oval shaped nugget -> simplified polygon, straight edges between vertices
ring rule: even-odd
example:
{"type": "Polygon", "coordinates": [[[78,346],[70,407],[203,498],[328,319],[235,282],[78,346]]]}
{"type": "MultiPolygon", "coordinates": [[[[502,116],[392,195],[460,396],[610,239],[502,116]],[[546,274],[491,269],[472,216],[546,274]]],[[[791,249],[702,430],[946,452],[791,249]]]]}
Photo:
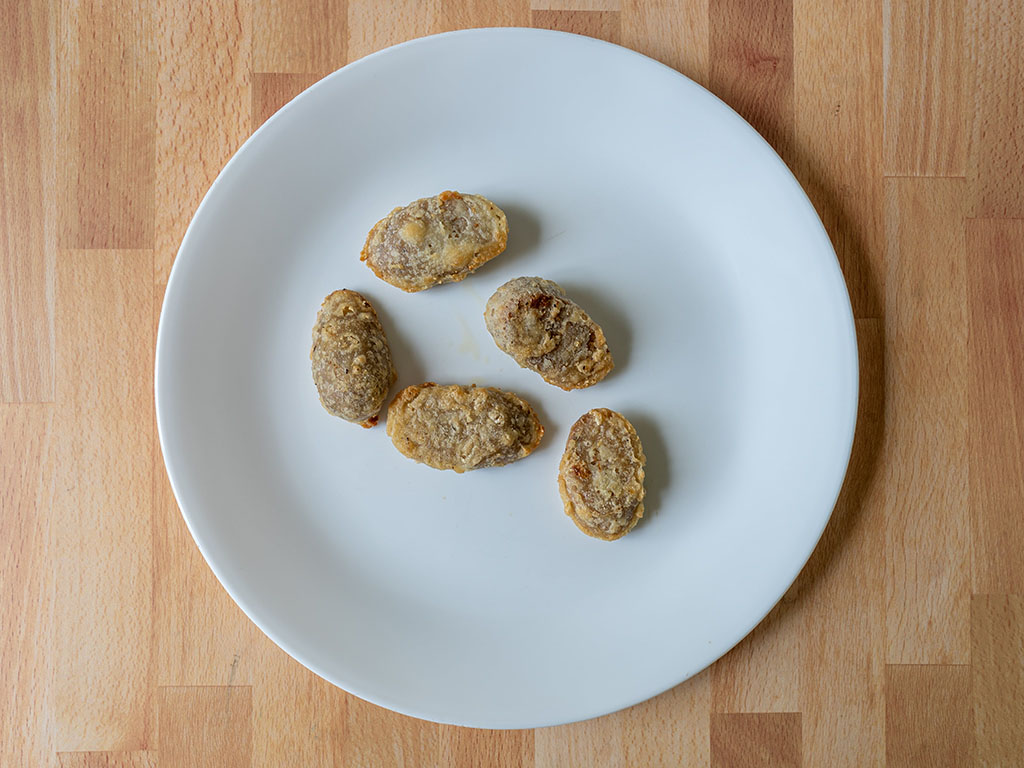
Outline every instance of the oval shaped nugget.
{"type": "Polygon", "coordinates": [[[398,450],[406,456],[437,469],[451,469],[457,472],[507,464],[530,454],[540,442],[544,429],[531,406],[516,395],[491,387],[482,388],[455,385],[441,386],[429,382],[408,387],[398,393],[388,408],[386,430],[398,450]]]}
{"type": "Polygon", "coordinates": [[[372,305],[359,293],[349,290],[338,290],[326,297],[319,311],[313,331],[313,342],[311,352],[312,373],[323,407],[331,414],[368,428],[375,425],[388,391],[397,378],[386,336],[372,305]]]}
{"type": "Polygon", "coordinates": [[[507,218],[502,210],[483,196],[446,191],[434,197],[420,199],[404,207],[397,208],[376,224],[370,232],[360,256],[379,278],[407,292],[417,292],[439,284],[461,280],[505,249],[508,231],[507,218]]]}
{"type": "Polygon", "coordinates": [[[622,537],[632,529],[643,515],[645,455],[635,429],[621,414],[601,407],[586,413],[571,427],[559,469],[558,484],[566,513],[584,534],[604,540],[614,540],[622,537]]]}
{"type": "Polygon", "coordinates": [[[547,382],[566,390],[582,389],[598,383],[613,369],[614,363],[602,330],[585,311],[567,297],[565,291],[555,282],[535,277],[520,277],[504,283],[488,300],[484,313],[486,326],[500,349],[512,357],[520,366],[538,372],[547,382]]]}

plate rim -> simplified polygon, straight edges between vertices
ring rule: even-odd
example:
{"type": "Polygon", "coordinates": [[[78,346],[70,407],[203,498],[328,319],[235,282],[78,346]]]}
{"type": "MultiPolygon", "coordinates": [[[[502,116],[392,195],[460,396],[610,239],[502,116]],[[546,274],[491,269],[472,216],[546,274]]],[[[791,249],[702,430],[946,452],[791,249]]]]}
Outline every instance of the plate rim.
{"type": "Polygon", "coordinates": [[[403,715],[435,723],[492,730],[517,730],[542,728],[589,720],[632,707],[672,689],[705,670],[725,656],[757,627],[781,600],[810,560],[831,520],[848,474],[859,417],[860,385],[860,366],[856,324],[848,287],[832,242],[817,210],[787,164],[756,129],[712,91],[668,65],[628,47],[591,37],[562,31],[513,26],[467,28],[413,38],[375,51],[328,74],[306,88],[278,109],[241,143],[207,189],[190,220],[169,271],[159,317],[154,356],[154,400],[158,437],[165,470],[177,505],[191,537],[219,583],[250,622],[279,648],[311,672],[348,693],[373,704],[403,715]],[[833,279],[838,283],[845,301],[840,308],[846,333],[849,372],[850,398],[844,414],[847,429],[842,441],[841,463],[828,512],[805,555],[794,560],[795,568],[781,592],[755,621],[727,644],[716,646],[698,662],[695,668],[637,697],[630,697],[614,708],[598,707],[569,718],[523,720],[482,725],[471,721],[432,716],[362,689],[327,673],[254,617],[252,608],[242,599],[210,555],[193,527],[193,517],[182,502],[180,483],[173,468],[174,460],[167,452],[168,415],[162,413],[168,405],[161,398],[161,360],[166,353],[165,322],[172,297],[177,294],[177,283],[196,225],[212,196],[250,145],[277,120],[307,94],[349,71],[400,49],[434,44],[445,38],[494,35],[564,39],[602,49],[615,56],[643,59],[645,65],[667,71],[690,87],[695,87],[716,102],[720,111],[754,138],[782,173],[782,177],[798,191],[797,198],[810,211],[819,236],[832,258],[827,260],[833,279]]]}

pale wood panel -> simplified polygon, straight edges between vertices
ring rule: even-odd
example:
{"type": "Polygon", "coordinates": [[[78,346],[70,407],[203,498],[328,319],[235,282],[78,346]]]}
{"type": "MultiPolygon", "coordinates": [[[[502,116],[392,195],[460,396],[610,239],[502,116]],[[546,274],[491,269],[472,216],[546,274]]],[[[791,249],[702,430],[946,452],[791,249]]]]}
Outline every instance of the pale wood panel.
{"type": "Polygon", "coordinates": [[[882,285],[884,246],[882,210],[882,144],[883,130],[881,88],[882,53],[881,0],[840,0],[824,3],[819,0],[794,0],[794,146],[791,167],[815,205],[831,237],[846,278],[855,317],[874,318],[882,316],[882,285]]]}
{"type": "Polygon", "coordinates": [[[316,74],[295,74],[257,73],[253,75],[252,92],[252,109],[251,130],[254,131],[279,109],[304,90],[321,78],[316,74]]]}
{"type": "Polygon", "coordinates": [[[576,11],[620,11],[622,7],[622,0],[531,0],[530,7],[535,10],[576,11]]]}
{"type": "Polygon", "coordinates": [[[710,51],[710,88],[757,129],[784,159],[790,160],[793,128],[793,0],[711,0],[709,7],[710,51]]]}
{"type": "Polygon", "coordinates": [[[56,613],[60,618],[53,629],[54,701],[57,729],[56,748],[61,751],[137,751],[152,746],[154,677],[151,656],[152,616],[152,532],[150,514],[152,488],[153,410],[152,401],[152,252],[70,251],[59,253],[57,271],[57,396],[54,420],[55,488],[51,523],[55,530],[56,613]]]}
{"type": "Polygon", "coordinates": [[[441,755],[440,725],[403,716],[381,708],[353,696],[346,696],[346,730],[347,736],[340,765],[385,765],[406,768],[438,764],[441,755]]]}
{"type": "Polygon", "coordinates": [[[612,725],[613,716],[549,728],[535,730],[535,768],[556,768],[560,766],[578,765],[594,766],[598,768],[626,768],[625,749],[621,729],[612,725]]]}
{"type": "Polygon", "coordinates": [[[619,43],[620,17],[619,12],[599,11],[532,11],[530,25],[537,28],[556,30],[593,37],[615,43],[619,43]]]}
{"type": "Polygon", "coordinates": [[[942,665],[889,665],[886,672],[886,768],[913,768],[920,765],[935,768],[956,768],[971,764],[974,757],[974,735],[970,699],[970,666],[942,665]]]}
{"type": "Polygon", "coordinates": [[[348,59],[354,60],[385,47],[418,37],[468,27],[529,26],[529,0],[514,0],[498,3],[487,0],[428,0],[424,2],[417,0],[398,0],[384,4],[377,3],[372,0],[348,0],[348,59]]]}
{"type": "Polygon", "coordinates": [[[66,752],[57,754],[59,768],[157,768],[158,764],[156,752],[144,751],[146,752],[66,752]]]}
{"type": "Polygon", "coordinates": [[[55,136],[55,75],[53,60],[56,8],[47,2],[5,4],[0,12],[0,137],[0,402],[47,402],[53,400],[53,296],[56,231],[56,204],[53,191],[56,186],[55,136]]]}
{"type": "Polygon", "coordinates": [[[803,621],[795,596],[799,588],[790,591],[750,635],[711,668],[712,690],[711,711],[724,713],[791,712],[799,711],[799,684],[801,641],[803,621]]]}
{"type": "MultiPolygon", "coordinates": [[[[253,707],[254,721],[257,725],[254,732],[253,768],[275,768],[282,765],[298,765],[319,768],[330,768],[344,766],[345,749],[349,734],[346,720],[348,695],[307,670],[275,646],[268,644],[262,651],[254,668],[253,707]]],[[[391,737],[376,731],[370,730],[387,745],[391,737]]]]}
{"type": "Polygon", "coordinates": [[[711,715],[710,739],[712,768],[798,768],[802,765],[801,746],[801,715],[796,713],[726,714],[716,713],[711,715]]]}
{"type": "Polygon", "coordinates": [[[689,768],[705,768],[710,765],[708,712],[710,697],[710,673],[705,671],[665,693],[646,702],[602,718],[535,731],[535,764],[537,768],[552,768],[565,765],[610,766],[664,766],[685,765],[689,768]]]}
{"type": "Polygon", "coordinates": [[[962,179],[899,178],[886,180],[887,275],[886,282],[887,353],[890,362],[886,369],[888,449],[885,454],[886,510],[886,596],[887,662],[899,664],[960,664],[969,662],[970,537],[967,437],[968,429],[967,371],[968,366],[967,263],[964,229],[966,182],[962,179]]]}
{"type": "Polygon", "coordinates": [[[448,726],[441,726],[439,731],[440,745],[440,764],[446,768],[476,768],[483,765],[495,768],[532,768],[534,764],[534,732],[529,730],[509,731],[491,731],[448,726]]]}
{"type": "Polygon", "coordinates": [[[967,226],[968,282],[970,309],[970,360],[969,383],[970,432],[970,499],[973,541],[973,588],[976,593],[1024,593],[1024,395],[1024,221],[969,220],[967,226]]]}
{"type": "Polygon", "coordinates": [[[432,32],[437,33],[472,27],[496,27],[513,26],[526,27],[530,25],[530,17],[529,0],[509,0],[505,2],[496,3],[491,0],[438,0],[436,8],[432,32]]]}
{"type": "Polygon", "coordinates": [[[1020,766],[1024,755],[1024,719],[1021,715],[1024,698],[1024,595],[976,595],[972,601],[972,686],[977,764],[986,767],[1020,766]]]}
{"type": "Polygon", "coordinates": [[[249,134],[251,103],[251,55],[252,27],[250,3],[231,0],[156,0],[154,15],[154,50],[159,64],[156,77],[156,179],[159,195],[155,221],[155,283],[165,284],[180,242],[193,212],[223,166],[249,134]]]}
{"type": "Polygon", "coordinates": [[[620,22],[620,43],[676,69],[688,77],[704,85],[708,84],[709,58],[709,30],[708,3],[704,0],[624,0],[620,22]]]}
{"type": "Polygon", "coordinates": [[[151,50],[152,32],[149,5],[125,0],[84,0],[74,3],[60,3],[58,58],[58,145],[61,151],[59,174],[59,247],[70,249],[149,249],[154,241],[155,151],[155,73],[151,50]]]}
{"type": "Polygon", "coordinates": [[[682,765],[692,768],[707,768],[710,764],[709,709],[711,680],[709,671],[705,670],[692,678],[655,698],[604,719],[616,721],[621,730],[626,766],[644,766],[648,768],[671,768],[682,765]]]}
{"type": "Polygon", "coordinates": [[[252,690],[247,686],[211,686],[207,687],[160,687],[159,692],[159,768],[189,768],[201,766],[216,766],[220,768],[248,768],[252,763],[252,743],[253,719],[252,690]]]}
{"type": "Polygon", "coordinates": [[[972,193],[972,214],[977,217],[1007,217],[1024,218],[1024,101],[1020,97],[1024,81],[1024,58],[1021,54],[1021,41],[1024,37],[1024,6],[1017,0],[964,0],[967,4],[967,43],[972,77],[968,80],[972,99],[968,110],[971,132],[967,166],[972,193]]]}
{"type": "Polygon", "coordinates": [[[307,670],[276,647],[268,644],[263,650],[254,669],[254,719],[260,726],[254,734],[254,764],[257,768],[293,764],[307,766],[402,766],[437,765],[441,755],[440,726],[421,720],[405,717],[368,703],[348,694],[307,670]]]}
{"type": "Polygon", "coordinates": [[[290,0],[286,2],[271,0],[253,0],[253,39],[252,68],[254,72],[303,73],[327,74],[346,64],[347,18],[347,0],[290,0]]]}
{"type": "Polygon", "coordinates": [[[351,60],[355,60],[381,48],[432,33],[436,16],[432,3],[413,0],[397,0],[380,6],[371,0],[348,0],[348,54],[351,60]]]}
{"type": "Polygon", "coordinates": [[[858,320],[857,327],[861,371],[858,425],[846,481],[828,527],[795,587],[805,622],[802,639],[800,691],[804,764],[811,766],[866,768],[884,764],[884,572],[878,561],[884,545],[885,498],[879,463],[884,435],[884,331],[880,320],[858,320]]]}
{"type": "Polygon", "coordinates": [[[52,658],[48,635],[54,620],[54,586],[52,576],[53,535],[49,513],[53,493],[52,434],[54,405],[0,404],[0,565],[0,687],[0,765],[48,766],[53,749],[54,733],[51,702],[52,658]]]}
{"type": "Polygon", "coordinates": [[[964,86],[966,63],[964,40],[964,8],[966,0],[925,0],[921,3],[902,0],[884,0],[885,49],[884,88],[885,125],[884,172],[891,175],[964,176],[966,164],[967,127],[964,86]]]}

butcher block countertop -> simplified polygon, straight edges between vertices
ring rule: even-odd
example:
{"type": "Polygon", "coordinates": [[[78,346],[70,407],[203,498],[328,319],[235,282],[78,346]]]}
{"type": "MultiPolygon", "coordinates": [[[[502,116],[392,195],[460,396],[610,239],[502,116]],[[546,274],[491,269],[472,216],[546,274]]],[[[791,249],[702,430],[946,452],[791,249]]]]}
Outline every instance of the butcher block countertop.
{"type": "Polygon", "coordinates": [[[0,766],[119,767],[240,766],[1017,766],[1024,765],[1024,96],[1024,6],[1017,0],[415,0],[374,3],[361,0],[11,0],[0,14],[0,766]],[[751,635],[712,668],[651,701],[592,721],[533,731],[479,731],[418,721],[370,705],[317,678],[267,640],[232,602],[203,560],[184,525],[167,481],[156,435],[152,383],[157,319],[170,268],[190,217],[219,170],[250,133],[287,100],[343,64],[400,41],[446,30],[485,26],[542,26],[610,40],[658,59],[711,89],[748,119],[780,153],[807,191],[832,237],[849,286],[861,353],[861,409],[850,471],[832,520],[809,564],[782,601],[751,635]]]}

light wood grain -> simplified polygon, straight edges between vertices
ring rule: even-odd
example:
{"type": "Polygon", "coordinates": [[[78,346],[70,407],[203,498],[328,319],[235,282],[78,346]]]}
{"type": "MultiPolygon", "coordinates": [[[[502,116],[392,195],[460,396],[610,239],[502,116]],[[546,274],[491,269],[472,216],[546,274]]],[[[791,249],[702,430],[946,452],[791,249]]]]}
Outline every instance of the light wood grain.
{"type": "Polygon", "coordinates": [[[799,713],[756,714],[712,714],[711,719],[711,768],[798,768],[802,765],[801,744],[801,717],[799,713]]]}
{"type": "Polygon", "coordinates": [[[628,766],[647,766],[651,768],[672,768],[677,765],[684,765],[690,768],[705,768],[710,765],[709,711],[711,682],[710,672],[706,670],[657,697],[608,718],[607,728],[621,727],[624,763],[628,766]]]}
{"type": "Polygon", "coordinates": [[[601,11],[616,12],[621,10],[622,0],[531,0],[530,6],[532,10],[575,11],[601,11]]]}
{"type": "Polygon", "coordinates": [[[253,132],[279,109],[304,90],[320,79],[319,75],[310,74],[255,73],[253,77],[252,90],[252,110],[251,127],[253,132]]]}
{"type": "Polygon", "coordinates": [[[1024,60],[1020,47],[1024,32],[1024,6],[1016,0],[967,0],[967,42],[969,59],[971,100],[968,112],[971,128],[967,173],[972,189],[972,215],[978,217],[1024,218],[1024,100],[1020,99],[1021,85],[1024,80],[1024,60]]]}
{"type": "Polygon", "coordinates": [[[137,751],[153,747],[155,678],[151,652],[153,571],[151,514],[153,431],[152,371],[153,329],[150,321],[153,298],[151,251],[61,251],[57,262],[57,369],[70,374],[58,377],[54,416],[55,488],[50,520],[55,532],[53,563],[56,573],[56,621],[53,628],[54,696],[58,751],[137,751]]]}
{"type": "Polygon", "coordinates": [[[126,0],[86,0],[76,3],[60,3],[57,56],[58,66],[58,127],[60,207],[59,247],[70,249],[146,249],[154,247],[155,150],[155,98],[156,75],[149,49],[153,36],[149,6],[126,0]]]}
{"type": "Polygon", "coordinates": [[[493,768],[532,768],[534,764],[534,732],[529,730],[513,731],[490,731],[449,726],[441,726],[440,731],[440,763],[450,768],[475,768],[480,765],[493,766],[493,768]]]}
{"type": "Polygon", "coordinates": [[[180,242],[191,216],[221,168],[249,135],[251,108],[251,81],[252,15],[250,3],[239,0],[155,0],[153,53],[158,64],[156,72],[156,183],[160,193],[155,217],[155,244],[154,281],[165,285],[180,242]]]}
{"type": "Polygon", "coordinates": [[[857,324],[861,371],[858,424],[847,477],[833,516],[810,560],[795,585],[805,624],[801,641],[800,700],[802,719],[803,760],[805,765],[862,768],[884,765],[884,573],[877,560],[884,547],[885,494],[879,463],[884,437],[884,327],[880,320],[860,320],[857,324]]]}
{"type": "Polygon", "coordinates": [[[377,707],[353,696],[346,696],[346,740],[341,765],[389,765],[412,768],[425,764],[435,764],[439,762],[442,749],[440,726],[426,721],[405,717],[377,707]]]}
{"type": "Polygon", "coordinates": [[[708,3],[691,0],[625,0],[620,22],[620,43],[660,61],[699,83],[707,86],[709,65],[709,12],[708,3]]]}
{"type": "MultiPolygon", "coordinates": [[[[351,697],[313,674],[269,644],[258,656],[254,667],[253,710],[254,723],[253,768],[274,768],[285,759],[292,764],[304,766],[341,766],[359,763],[345,762],[349,733],[347,702],[351,697]]],[[[398,736],[384,730],[385,726],[381,721],[380,730],[372,722],[365,737],[378,739],[382,749],[391,750],[398,736]]]]}
{"type": "Polygon", "coordinates": [[[710,88],[757,129],[784,159],[789,159],[793,132],[793,0],[711,0],[709,7],[710,47],[710,88]]]}
{"type": "Polygon", "coordinates": [[[968,281],[970,324],[970,364],[969,387],[970,417],[970,497],[973,550],[973,590],[977,593],[1011,593],[1024,596],[1024,391],[1024,258],[1024,221],[970,220],[967,225],[968,281]]]}
{"type": "Polygon", "coordinates": [[[964,176],[966,163],[967,129],[964,81],[967,61],[964,39],[964,0],[926,0],[912,3],[905,0],[885,0],[884,9],[885,174],[893,175],[932,176],[964,176]]]}
{"type": "Polygon", "coordinates": [[[913,768],[920,765],[935,768],[956,768],[970,764],[974,755],[974,732],[970,698],[971,691],[970,667],[947,665],[889,665],[886,675],[886,768],[913,768]]]}
{"type": "Polygon", "coordinates": [[[66,752],[57,754],[59,768],[158,768],[157,752],[144,751],[142,752],[66,752]]]}
{"type": "Polygon", "coordinates": [[[0,405],[0,543],[0,584],[3,590],[0,599],[0,765],[49,765],[54,749],[54,726],[52,692],[53,673],[50,634],[54,619],[54,586],[51,567],[54,535],[47,513],[53,496],[53,405],[0,405]]]}
{"type": "Polygon", "coordinates": [[[711,670],[712,686],[711,711],[718,713],[794,712],[800,710],[799,681],[803,623],[796,598],[798,588],[787,593],[780,602],[757,627],[711,670]]]}
{"type": "Polygon", "coordinates": [[[43,1],[5,3],[0,11],[0,554],[0,765],[129,768],[176,766],[625,766],[800,765],[805,766],[1024,765],[1024,222],[1024,6],[1015,0],[491,0],[253,0],[43,1]],[[832,520],[810,562],[767,619],[716,666],[650,701],[593,721],[537,731],[482,731],[435,725],[384,711],[329,685],[276,648],[234,605],[199,554],[179,514],[162,466],[152,405],[152,350],[164,285],[187,222],[217,173],[246,137],[292,96],[346,62],[406,39],[460,28],[533,24],[617,41],[677,68],[734,104],[781,152],[813,200],[836,246],[857,316],[862,369],[860,418],[848,477],[832,520]]]}
{"type": "Polygon", "coordinates": [[[972,601],[972,696],[978,766],[1015,766],[1021,764],[1024,753],[1024,719],[1021,715],[1021,704],[1024,700],[1024,597],[1017,595],[976,595],[972,601]]]}
{"type": "Polygon", "coordinates": [[[619,43],[620,23],[620,13],[612,11],[556,11],[536,10],[531,13],[531,26],[539,28],[555,30],[588,36],[614,43],[619,43]]]}
{"type": "Polygon", "coordinates": [[[56,186],[55,116],[56,75],[54,65],[56,6],[49,3],[5,3],[0,11],[0,127],[0,402],[49,402],[53,400],[53,315],[54,261],[56,238],[56,202],[51,190],[56,186]]]}
{"type": "Polygon", "coordinates": [[[884,459],[886,475],[886,598],[887,662],[901,664],[969,664],[970,534],[967,439],[968,426],[967,373],[968,364],[967,263],[964,229],[966,183],[961,179],[900,178],[886,180],[887,275],[886,282],[887,351],[890,362],[886,370],[887,451],[884,459]]]}
{"type": "Polygon", "coordinates": [[[881,318],[884,241],[882,210],[882,150],[883,122],[881,78],[882,70],[882,21],[880,0],[841,0],[825,3],[815,0],[793,0],[794,70],[794,155],[790,164],[817,209],[831,237],[845,275],[856,318],[881,318]]]}
{"type": "Polygon", "coordinates": [[[298,0],[286,4],[268,0],[253,0],[253,15],[252,68],[254,72],[299,73],[329,73],[346,64],[347,20],[347,0],[298,0]]]}
{"type": "Polygon", "coordinates": [[[206,687],[163,687],[159,689],[159,768],[190,768],[194,766],[217,766],[221,768],[248,768],[252,763],[252,692],[249,686],[210,686],[206,687]]]}

